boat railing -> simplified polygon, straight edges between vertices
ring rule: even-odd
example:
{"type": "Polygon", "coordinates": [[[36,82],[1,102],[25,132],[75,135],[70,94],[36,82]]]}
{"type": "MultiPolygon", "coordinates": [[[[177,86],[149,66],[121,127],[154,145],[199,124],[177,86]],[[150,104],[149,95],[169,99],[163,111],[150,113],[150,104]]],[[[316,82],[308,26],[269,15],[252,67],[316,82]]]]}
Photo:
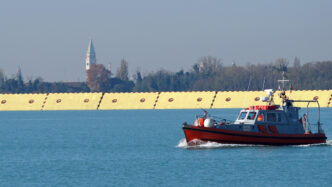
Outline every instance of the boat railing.
{"type": "Polygon", "coordinates": [[[304,132],[308,133],[309,133],[309,132],[314,134],[317,133],[322,133],[324,132],[321,127],[322,127],[323,123],[318,123],[320,124],[316,123],[312,123],[308,122],[308,126],[306,131],[304,132]]]}
{"type": "Polygon", "coordinates": [[[310,126],[313,125],[317,126],[317,132],[318,134],[323,133],[324,133],[323,129],[321,127],[322,124],[320,122],[320,105],[318,101],[319,100],[292,100],[292,102],[305,102],[307,103],[306,110],[306,118],[304,124],[305,132],[307,132],[311,131],[311,130],[310,126]],[[317,105],[318,112],[317,113],[317,123],[313,124],[312,125],[309,121],[309,105],[312,103],[316,103],[317,105]]]}

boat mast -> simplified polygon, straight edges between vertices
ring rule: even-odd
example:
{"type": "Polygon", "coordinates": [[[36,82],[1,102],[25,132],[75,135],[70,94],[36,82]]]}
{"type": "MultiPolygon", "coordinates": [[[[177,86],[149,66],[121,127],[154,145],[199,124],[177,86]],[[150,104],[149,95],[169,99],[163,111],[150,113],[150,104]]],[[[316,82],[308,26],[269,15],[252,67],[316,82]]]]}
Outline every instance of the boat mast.
{"type": "Polygon", "coordinates": [[[283,71],[282,76],[282,80],[278,80],[279,88],[281,84],[282,86],[280,89],[283,91],[285,91],[285,83],[289,83],[289,80],[287,79],[285,71],[283,71]]]}
{"type": "Polygon", "coordinates": [[[264,91],[265,87],[265,77],[264,75],[263,86],[262,90],[264,91]]]}
{"type": "Polygon", "coordinates": [[[281,96],[279,97],[282,98],[282,105],[288,101],[288,97],[286,95],[285,85],[290,82],[289,81],[287,78],[285,71],[283,71],[282,76],[282,80],[278,80],[278,87],[280,91],[281,89],[281,93],[277,95],[281,96]]]}

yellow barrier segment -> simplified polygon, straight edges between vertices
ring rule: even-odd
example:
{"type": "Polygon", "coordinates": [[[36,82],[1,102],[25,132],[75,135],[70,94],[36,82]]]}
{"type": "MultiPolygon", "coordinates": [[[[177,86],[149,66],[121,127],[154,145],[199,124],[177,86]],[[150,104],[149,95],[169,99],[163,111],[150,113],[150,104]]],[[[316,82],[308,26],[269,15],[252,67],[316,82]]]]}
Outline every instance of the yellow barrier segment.
{"type": "Polygon", "coordinates": [[[212,102],[214,98],[216,92],[214,91],[208,91],[206,92],[161,92],[157,103],[155,109],[185,109],[204,108],[210,108],[212,102]]]}
{"type": "MultiPolygon", "coordinates": [[[[266,103],[260,101],[260,97],[265,97],[266,93],[262,91],[251,91],[247,92],[243,91],[244,92],[238,91],[240,92],[218,92],[214,103],[212,108],[246,108],[252,105],[266,105],[266,103]]],[[[293,100],[313,100],[317,99],[319,102],[321,107],[328,107],[329,97],[331,97],[330,90],[312,90],[308,91],[286,91],[286,95],[293,100]]],[[[278,105],[282,104],[281,98],[279,97],[280,91],[274,92],[274,103],[278,105]]],[[[294,106],[302,107],[306,107],[308,103],[294,103],[294,106]]],[[[308,107],[317,107],[317,104],[311,103],[308,107]]]]}
{"type": "Polygon", "coordinates": [[[247,91],[249,92],[243,91],[238,91],[230,92],[232,91],[228,92],[218,92],[217,94],[214,102],[212,108],[246,108],[252,105],[263,105],[267,104],[261,101],[260,102],[260,97],[265,97],[266,93],[263,91],[247,91]]]}
{"type": "Polygon", "coordinates": [[[99,109],[101,110],[122,109],[153,109],[157,98],[159,94],[158,92],[137,92],[133,93],[105,93],[101,102],[99,109]]]}
{"type": "MultiPolygon", "coordinates": [[[[287,93],[290,99],[295,100],[315,100],[317,99],[320,105],[320,107],[328,107],[328,103],[330,95],[331,90],[301,90],[297,91],[293,91],[292,93],[289,93],[289,90],[287,93]]],[[[295,103],[294,106],[302,107],[306,107],[307,105],[307,103],[295,103]]],[[[316,103],[312,103],[308,106],[311,107],[317,107],[317,105],[316,103]]]]}
{"type": "MultiPolygon", "coordinates": [[[[225,92],[220,92],[210,91],[208,92],[169,92],[131,93],[105,93],[101,100],[103,93],[68,93],[34,94],[0,94],[0,111],[7,111],[30,110],[94,110],[99,108],[103,110],[112,109],[179,109],[202,108],[245,108],[252,105],[265,105],[266,103],[260,101],[260,97],[266,96],[265,91],[251,91],[247,92],[243,91],[225,92]]],[[[332,107],[332,90],[304,90],[302,91],[287,91],[286,94],[290,99],[297,100],[312,100],[317,99],[319,102],[321,107],[332,107]]],[[[281,91],[277,91],[274,95],[275,104],[281,105],[281,100],[278,95],[281,91]]],[[[306,107],[306,103],[295,103],[295,106],[306,107]]],[[[313,102],[309,107],[318,107],[313,102]]]]}
{"type": "Polygon", "coordinates": [[[329,94],[329,98],[328,102],[327,107],[332,107],[332,90],[329,94]]]}
{"type": "Polygon", "coordinates": [[[103,93],[50,93],[47,98],[43,110],[96,110],[100,101],[102,94],[103,93]]]}
{"type": "Polygon", "coordinates": [[[46,96],[46,94],[0,94],[0,111],[12,111],[31,110],[41,110],[43,104],[46,96]]]}

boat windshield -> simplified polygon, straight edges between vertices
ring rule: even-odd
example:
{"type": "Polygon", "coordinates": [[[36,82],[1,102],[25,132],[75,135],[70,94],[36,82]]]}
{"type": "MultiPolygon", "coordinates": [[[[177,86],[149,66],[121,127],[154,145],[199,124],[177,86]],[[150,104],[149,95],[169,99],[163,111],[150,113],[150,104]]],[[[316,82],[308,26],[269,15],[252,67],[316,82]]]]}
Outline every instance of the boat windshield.
{"type": "Polygon", "coordinates": [[[247,112],[241,112],[238,118],[240,120],[244,120],[247,114],[247,112]]]}
{"type": "Polygon", "coordinates": [[[254,120],[256,116],[256,112],[249,112],[247,119],[250,120],[254,120]]]}

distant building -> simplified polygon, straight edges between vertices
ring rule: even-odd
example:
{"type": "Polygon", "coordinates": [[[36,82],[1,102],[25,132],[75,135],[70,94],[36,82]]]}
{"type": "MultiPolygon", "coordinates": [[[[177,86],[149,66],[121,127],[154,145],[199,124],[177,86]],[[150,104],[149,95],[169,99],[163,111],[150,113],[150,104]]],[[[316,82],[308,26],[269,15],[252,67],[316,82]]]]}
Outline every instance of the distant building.
{"type": "Polygon", "coordinates": [[[96,64],[96,56],[95,51],[92,40],[90,40],[86,56],[86,70],[89,70],[92,64],[96,64]]]}
{"type": "MultiPolygon", "coordinates": [[[[86,55],[86,83],[91,82],[91,80],[101,79],[102,76],[108,76],[105,78],[109,78],[110,71],[108,73],[108,71],[104,66],[103,64],[97,64],[96,55],[94,47],[92,40],[90,40],[88,48],[86,55]]],[[[109,68],[110,70],[110,65],[109,64],[109,68]]]]}

